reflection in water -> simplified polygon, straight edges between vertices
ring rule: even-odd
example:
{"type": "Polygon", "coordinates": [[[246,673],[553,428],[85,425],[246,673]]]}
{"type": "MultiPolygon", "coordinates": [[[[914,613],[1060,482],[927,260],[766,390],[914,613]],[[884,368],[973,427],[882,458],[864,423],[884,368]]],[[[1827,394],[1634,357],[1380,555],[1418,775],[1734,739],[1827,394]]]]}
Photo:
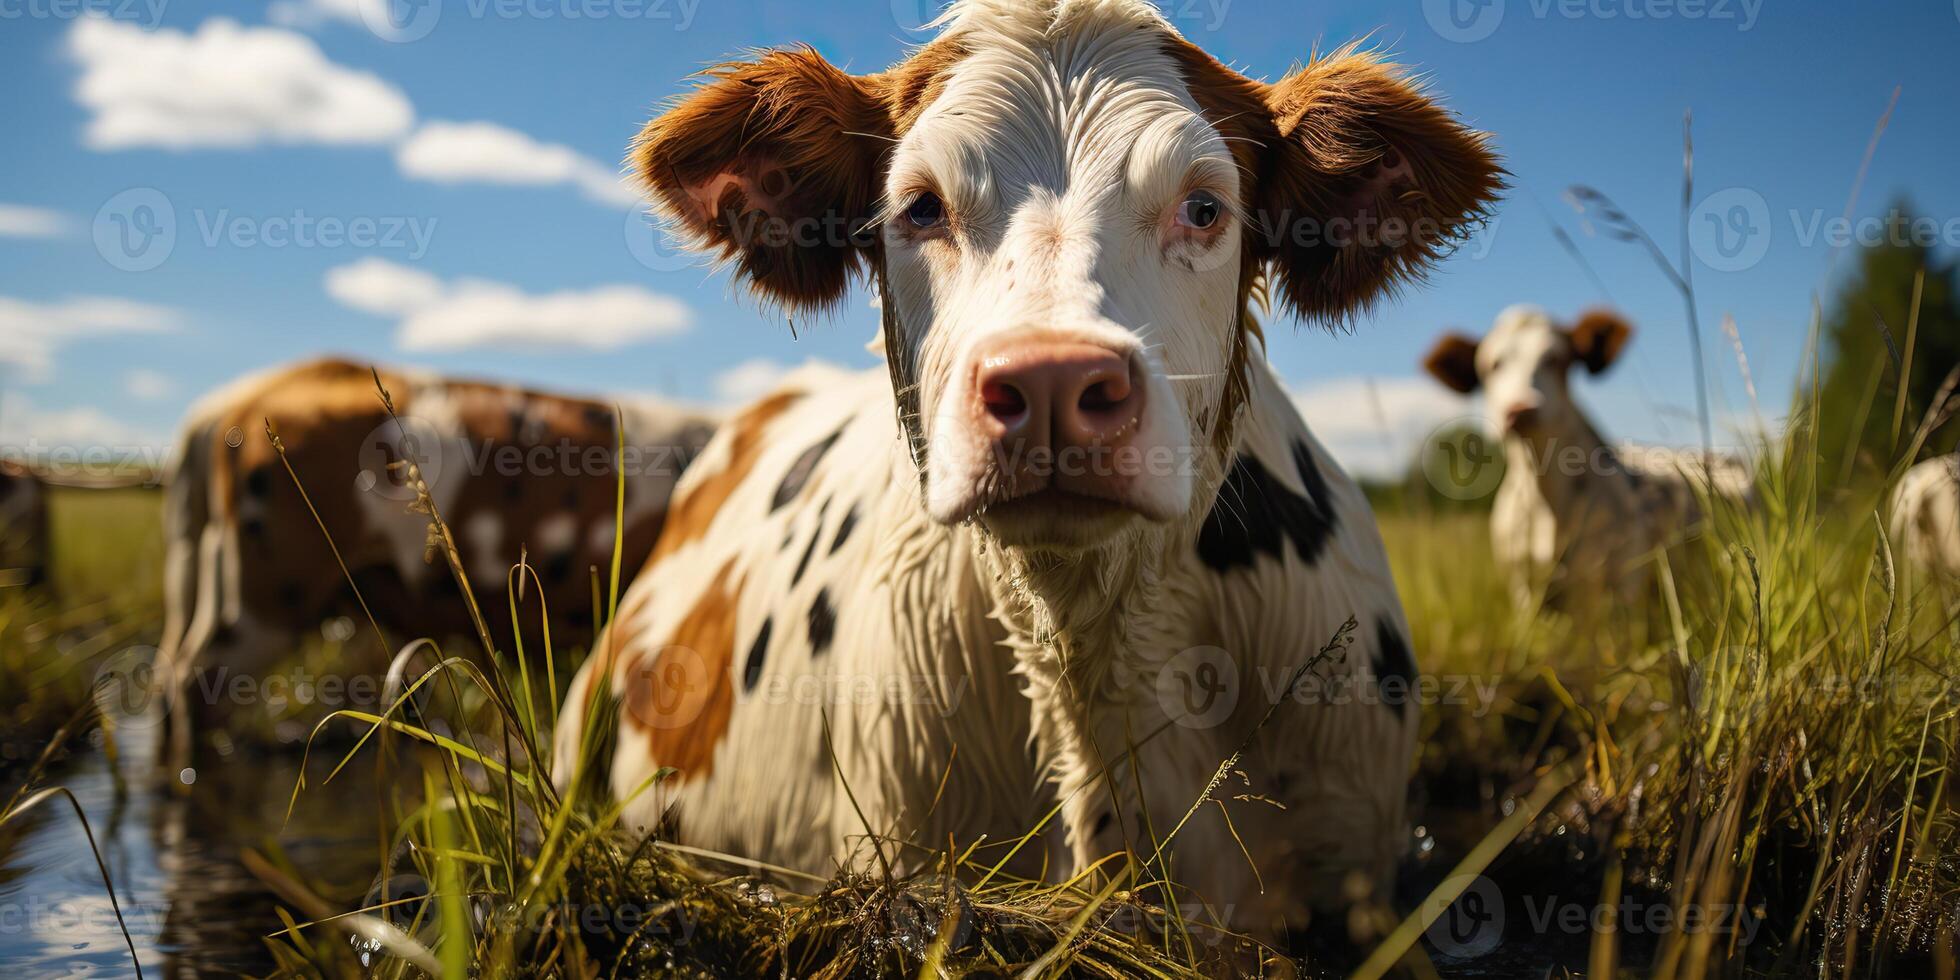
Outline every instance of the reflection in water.
{"type": "MultiPolygon", "coordinates": [[[[184,775],[186,792],[177,795],[152,784],[149,745],[121,745],[121,785],[106,753],[81,750],[46,782],[70,788],[81,802],[104,854],[146,976],[263,975],[274,967],[263,938],[283,928],[273,911],[279,903],[238,861],[241,850],[279,848],[330,903],[352,908],[368,890],[379,864],[380,849],[372,746],[328,787],[318,785],[335,761],[315,754],[308,787],[288,823],[285,813],[299,768],[299,757],[233,754],[184,775]]],[[[0,965],[37,977],[122,977],[135,972],[82,830],[67,807],[46,807],[33,819],[0,837],[0,965]]],[[[1,803],[20,774],[0,772],[1,803]]],[[[397,784],[417,785],[419,780],[401,770],[390,773],[397,784]]]]}

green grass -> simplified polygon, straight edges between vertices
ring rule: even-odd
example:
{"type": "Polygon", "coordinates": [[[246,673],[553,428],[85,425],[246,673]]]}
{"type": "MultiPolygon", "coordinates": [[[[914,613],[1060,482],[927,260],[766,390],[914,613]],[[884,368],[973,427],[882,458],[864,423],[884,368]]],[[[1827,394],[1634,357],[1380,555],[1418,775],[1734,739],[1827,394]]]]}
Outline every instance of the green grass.
{"type": "MultiPolygon", "coordinates": [[[[1454,837],[1414,873],[1416,899],[1447,870],[1487,875],[1513,902],[1551,893],[1588,904],[1626,899],[1675,911],[1739,909],[1764,923],[1753,944],[1708,931],[1637,935],[1591,928],[1556,950],[1546,937],[1506,931],[1507,939],[1592,976],[1923,975],[1952,962],[1950,925],[1960,907],[1960,829],[1949,778],[1960,742],[1953,606],[1933,587],[1891,564],[1877,521],[1881,492],[1815,488],[1807,427],[1798,424],[1760,476],[1761,505],[1749,510],[1713,502],[1707,532],[1666,555],[1652,605],[1582,622],[1554,613],[1514,610],[1490,565],[1487,515],[1472,509],[1429,510],[1413,492],[1379,515],[1426,673],[1479,680],[1494,696],[1427,707],[1414,810],[1432,838],[1454,837]]],[[[1232,937],[1166,917],[1154,891],[1112,865],[1107,877],[1048,884],[1002,878],[973,853],[945,854],[929,875],[756,878],[761,868],[625,833],[616,807],[579,788],[560,800],[542,767],[563,670],[550,677],[455,645],[418,652],[403,671],[415,692],[379,727],[372,715],[331,718],[323,730],[372,735],[350,749],[319,751],[294,806],[334,807],[328,773],[354,753],[400,761],[379,821],[393,874],[424,887],[357,910],[327,898],[276,851],[253,855],[251,868],[281,894],[288,928],[269,943],[289,975],[786,976],[808,977],[965,975],[1200,976],[1256,965],[1260,955],[1232,937]],[[360,964],[344,933],[357,937],[374,965],[360,964]]],[[[10,728],[50,733],[85,703],[92,660],[156,628],[157,497],[122,492],[62,495],[54,510],[61,600],[15,595],[0,600],[0,689],[38,692],[0,705],[10,728]]],[[[1428,976],[1414,915],[1365,966],[1428,976]]]]}

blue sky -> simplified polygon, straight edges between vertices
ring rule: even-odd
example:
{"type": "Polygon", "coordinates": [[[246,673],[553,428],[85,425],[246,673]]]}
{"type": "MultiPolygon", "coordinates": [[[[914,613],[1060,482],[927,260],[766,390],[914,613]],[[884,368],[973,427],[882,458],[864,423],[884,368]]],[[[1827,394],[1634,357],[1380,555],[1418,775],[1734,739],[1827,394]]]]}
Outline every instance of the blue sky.
{"type": "MultiPolygon", "coordinates": [[[[585,391],[658,393],[705,403],[740,396],[777,366],[818,358],[862,365],[876,318],[864,295],[826,322],[799,323],[798,339],[708,269],[628,244],[635,211],[611,178],[630,136],[693,69],[748,47],[806,42],[854,71],[878,70],[919,39],[920,0],[424,0],[406,30],[367,27],[361,0],[0,0],[0,88],[13,93],[0,169],[0,444],[160,442],[194,396],[250,369],[325,350],[585,391]],[[83,6],[110,13],[114,22],[76,16],[83,6]]],[[[1568,229],[1639,332],[1619,369],[1581,392],[1613,436],[1683,443],[1695,438],[1680,298],[1635,247],[1587,235],[1560,193],[1575,182],[1605,190],[1673,253],[1678,252],[1682,112],[1695,111],[1697,201],[1722,191],[1697,218],[1701,311],[1724,405],[1739,416],[1748,410],[1719,318],[1732,313],[1772,416],[1789,392],[1839,216],[1876,122],[1896,86],[1903,91],[1865,183],[1858,216],[1881,216],[1897,196],[1909,195],[1946,251],[1960,243],[1960,131],[1954,124],[1960,5],[1949,1],[1842,3],[1755,0],[1400,0],[1369,4],[1254,0],[1171,0],[1171,17],[1189,37],[1250,74],[1274,78],[1312,51],[1366,35],[1427,75],[1435,91],[1474,125],[1494,133],[1516,184],[1492,225],[1417,288],[1341,335],[1282,322],[1268,325],[1273,359],[1317,429],[1354,468],[1377,471],[1409,453],[1424,430],[1470,408],[1416,375],[1416,360],[1443,327],[1481,331],[1505,305],[1531,301],[1566,315],[1607,298],[1548,232],[1548,218],[1568,229]],[[1758,232],[1715,241],[1729,220],[1758,232]]]]}

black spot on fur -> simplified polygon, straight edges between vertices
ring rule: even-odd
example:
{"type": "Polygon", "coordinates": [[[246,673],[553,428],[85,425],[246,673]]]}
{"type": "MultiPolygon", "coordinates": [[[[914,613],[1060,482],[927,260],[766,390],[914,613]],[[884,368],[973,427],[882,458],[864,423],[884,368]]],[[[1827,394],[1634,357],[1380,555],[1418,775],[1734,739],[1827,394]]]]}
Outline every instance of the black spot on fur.
{"type": "Polygon", "coordinates": [[[1106,811],[1099,816],[1094,829],[1094,834],[1100,836],[1108,830],[1113,821],[1113,812],[1106,811]]]}
{"type": "Polygon", "coordinates": [[[1295,494],[1257,459],[1247,454],[1237,455],[1198,538],[1198,555],[1209,567],[1221,572],[1237,567],[1250,567],[1259,553],[1280,559],[1284,540],[1290,540],[1299,558],[1308,565],[1316,564],[1331,539],[1338,522],[1328,503],[1330,491],[1305,442],[1295,441],[1292,451],[1293,460],[1307,495],[1295,494]]]}
{"type": "Polygon", "coordinates": [[[263,498],[268,495],[271,489],[271,473],[269,468],[261,466],[252,470],[246,476],[244,490],[250,496],[256,498],[263,498]]]}
{"type": "Polygon", "coordinates": [[[1373,672],[1385,695],[1385,703],[1406,713],[1411,705],[1418,673],[1408,642],[1399,630],[1388,619],[1379,619],[1376,625],[1376,648],[1373,660],[1373,672]]]}
{"type": "Polygon", "coordinates": [[[858,519],[858,507],[854,503],[841,521],[830,549],[830,553],[834,554],[842,547],[852,532],[858,519]]]}
{"type": "Polygon", "coordinates": [[[772,620],[765,619],[758,632],[749,652],[744,670],[743,682],[745,691],[752,691],[760,681],[766,662],[767,650],[772,630],[772,620]]]}
{"type": "Polygon", "coordinates": [[[826,588],[819,591],[808,613],[808,631],[813,657],[827,653],[834,637],[836,613],[832,605],[826,588]]]}
{"type": "Polygon", "coordinates": [[[842,433],[840,429],[810,447],[792,464],[772,499],[771,512],[778,510],[800,494],[823,457],[834,444],[842,433]]]}
{"type": "Polygon", "coordinates": [[[792,587],[799,583],[813,556],[822,532],[821,523],[818,527],[813,530],[810,540],[795,569],[790,583],[792,587]]]}

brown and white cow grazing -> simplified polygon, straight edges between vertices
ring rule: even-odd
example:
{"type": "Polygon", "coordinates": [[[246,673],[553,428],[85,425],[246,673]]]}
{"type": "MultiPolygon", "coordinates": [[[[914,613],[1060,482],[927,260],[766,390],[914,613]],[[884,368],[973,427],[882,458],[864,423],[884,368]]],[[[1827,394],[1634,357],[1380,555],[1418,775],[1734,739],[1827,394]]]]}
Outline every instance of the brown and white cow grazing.
{"type": "Polygon", "coordinates": [[[1572,395],[1568,379],[1577,365],[1596,376],[1614,364],[1633,331],[1623,318],[1609,311],[1594,310],[1565,327],[1540,308],[1521,304],[1505,309],[1482,341],[1451,333],[1440,339],[1423,362],[1426,369],[1445,385],[1463,394],[1482,392],[1490,428],[1502,435],[1506,469],[1492,509],[1493,554],[1521,609],[1544,599],[1557,606],[1636,602],[1645,596],[1657,550],[1679,542],[1701,518],[1697,485],[1713,480],[1713,492],[1741,500],[1750,494],[1748,473],[1726,459],[1707,467],[1699,455],[1656,448],[1607,445],[1572,395]]]}
{"type": "Polygon", "coordinates": [[[1960,452],[1923,461],[1911,467],[1894,490],[1891,529],[1906,561],[1917,567],[1929,570],[1953,583],[1960,584],[1960,452]]]}
{"type": "Polygon", "coordinates": [[[1379,884],[1400,850],[1417,710],[1396,692],[1416,679],[1403,614],[1368,504],[1304,426],[1268,364],[1249,299],[1269,295],[1300,316],[1340,321],[1426,269],[1491,204],[1502,175],[1486,146],[1387,63],[1344,49],[1269,85],[1227,70],[1138,0],[967,0],[952,7],[939,38],[883,74],[849,76],[806,49],[720,66],[640,134],[632,159],[663,213],[701,248],[731,259],[758,295],[796,310],[837,303],[858,271],[880,287],[886,372],[801,375],[730,421],[681,483],[666,536],[571,691],[559,735],[558,778],[569,781],[581,758],[581,727],[604,691],[622,699],[605,778],[642,828],[672,819],[682,840],[812,871],[871,864],[871,833],[894,865],[920,867],[928,848],[1018,838],[1059,800],[1066,840],[1047,870],[1062,875],[1128,849],[1177,880],[1235,924],[1264,931],[1297,924],[1311,902],[1379,884]],[[1232,787],[1170,835],[1241,746],[1232,787]],[[679,774],[633,796],[663,766],[679,774]]]}
{"type": "MultiPolygon", "coordinates": [[[[618,473],[625,473],[623,557],[626,570],[639,568],[659,533],[678,472],[711,436],[714,420],[697,413],[639,401],[622,407],[628,449],[615,465],[616,415],[610,403],[322,358],[246,378],[204,399],[190,412],[166,486],[166,624],[157,674],[167,699],[184,694],[197,671],[222,669],[234,677],[273,669],[301,637],[332,616],[362,618],[348,576],[393,645],[420,636],[472,635],[472,625],[451,569],[434,547],[402,461],[411,460],[457,541],[469,580],[499,643],[511,637],[506,576],[523,554],[538,574],[527,586],[522,628],[535,629],[539,596],[552,613],[554,646],[583,645],[592,634],[590,569],[609,567],[614,546],[618,473]],[[266,434],[268,422],[283,444],[298,487],[266,434]],[[391,393],[398,420],[389,416],[376,387],[376,375],[391,393]]],[[[185,752],[192,715],[228,706],[227,698],[193,698],[190,711],[173,711],[171,752],[185,752]]]]}
{"type": "Polygon", "coordinates": [[[38,586],[45,583],[48,575],[48,524],[46,487],[33,471],[23,464],[10,460],[0,459],[0,586],[38,586]]]}

